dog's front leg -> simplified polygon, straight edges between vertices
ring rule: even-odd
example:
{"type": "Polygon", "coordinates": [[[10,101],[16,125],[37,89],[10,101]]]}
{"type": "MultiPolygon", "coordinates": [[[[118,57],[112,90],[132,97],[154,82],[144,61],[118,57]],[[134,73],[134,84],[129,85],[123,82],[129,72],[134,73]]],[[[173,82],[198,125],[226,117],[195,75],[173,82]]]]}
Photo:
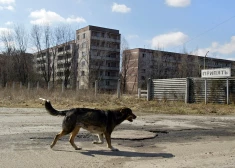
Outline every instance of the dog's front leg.
{"type": "Polygon", "coordinates": [[[76,150],[81,150],[82,148],[81,147],[77,147],[74,142],[74,140],[80,129],[80,127],[76,127],[71,133],[70,138],[70,140],[69,140],[71,144],[74,148],[76,150]]]}
{"type": "Polygon", "coordinates": [[[93,141],[93,144],[103,144],[104,143],[104,139],[103,134],[98,134],[98,137],[99,141],[93,141]]]}
{"type": "Polygon", "coordinates": [[[118,149],[113,147],[111,144],[111,134],[107,133],[105,133],[105,137],[107,142],[107,147],[111,149],[111,151],[120,151],[118,149]]]}

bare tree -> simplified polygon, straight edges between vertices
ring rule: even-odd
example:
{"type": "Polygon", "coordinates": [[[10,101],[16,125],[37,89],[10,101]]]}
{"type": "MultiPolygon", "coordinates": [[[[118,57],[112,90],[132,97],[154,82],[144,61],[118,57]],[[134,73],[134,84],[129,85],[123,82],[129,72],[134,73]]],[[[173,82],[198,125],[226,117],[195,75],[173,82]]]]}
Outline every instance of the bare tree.
{"type": "Polygon", "coordinates": [[[53,63],[51,63],[51,56],[50,49],[51,45],[50,41],[51,35],[51,30],[49,26],[50,25],[34,25],[32,28],[31,32],[32,42],[33,44],[36,48],[37,65],[40,65],[37,67],[40,72],[41,72],[43,78],[46,83],[50,82],[51,78],[52,71],[52,67],[53,63]]]}
{"type": "Polygon", "coordinates": [[[7,70],[7,80],[14,81],[22,82],[22,84],[24,84],[28,82],[31,77],[32,81],[35,76],[33,65],[33,58],[31,54],[26,53],[28,43],[27,38],[28,40],[28,35],[24,27],[23,26],[15,25],[14,29],[10,32],[10,31],[6,32],[1,35],[1,39],[5,45],[5,49],[3,53],[3,58],[7,60],[5,66],[5,70],[7,70]]]}
{"type": "Polygon", "coordinates": [[[128,69],[129,71],[131,66],[132,67],[131,61],[132,57],[131,58],[131,53],[132,52],[128,51],[129,47],[129,45],[127,41],[124,37],[122,37],[121,42],[121,52],[120,59],[121,75],[121,87],[123,92],[126,92],[127,88],[127,81],[128,69]]]}
{"type": "Polygon", "coordinates": [[[73,40],[75,36],[74,29],[73,31],[69,25],[63,25],[61,26],[56,28],[55,31],[55,35],[54,35],[57,42],[61,44],[57,46],[57,51],[54,51],[54,55],[58,55],[57,68],[57,69],[61,69],[63,73],[63,79],[60,80],[64,82],[65,89],[66,88],[71,84],[71,75],[75,76],[73,73],[75,73],[76,68],[76,64],[75,63],[77,59],[77,50],[76,45],[74,40],[73,40]]]}

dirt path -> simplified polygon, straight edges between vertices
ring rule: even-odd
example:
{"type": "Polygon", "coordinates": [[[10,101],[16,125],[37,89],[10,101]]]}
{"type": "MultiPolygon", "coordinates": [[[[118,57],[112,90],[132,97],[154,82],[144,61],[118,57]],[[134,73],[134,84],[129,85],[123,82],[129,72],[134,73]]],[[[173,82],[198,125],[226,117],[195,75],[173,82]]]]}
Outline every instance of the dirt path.
{"type": "Polygon", "coordinates": [[[184,167],[191,168],[231,168],[235,167],[235,116],[224,116],[220,117],[206,116],[148,115],[140,116],[133,123],[125,122],[117,128],[113,134],[112,145],[116,147],[121,151],[115,152],[108,151],[105,144],[101,145],[94,145],[90,142],[97,138],[83,130],[81,132],[75,140],[77,144],[84,148],[80,151],[75,151],[68,142],[68,136],[66,136],[57,143],[53,150],[48,147],[54,137],[61,129],[62,117],[54,117],[47,114],[44,109],[0,108],[0,167],[15,167],[19,168],[44,167],[96,167],[94,168],[103,167],[126,167],[135,168],[150,167],[169,168],[180,168],[184,167]]]}

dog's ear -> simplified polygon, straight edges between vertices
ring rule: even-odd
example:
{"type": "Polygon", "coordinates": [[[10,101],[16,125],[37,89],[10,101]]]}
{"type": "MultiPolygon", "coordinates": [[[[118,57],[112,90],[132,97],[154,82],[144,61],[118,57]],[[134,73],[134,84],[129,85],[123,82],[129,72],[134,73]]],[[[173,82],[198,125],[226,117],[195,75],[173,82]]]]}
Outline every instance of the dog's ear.
{"type": "Polygon", "coordinates": [[[121,113],[125,113],[126,111],[126,107],[125,109],[124,107],[120,109],[120,111],[121,113]]]}

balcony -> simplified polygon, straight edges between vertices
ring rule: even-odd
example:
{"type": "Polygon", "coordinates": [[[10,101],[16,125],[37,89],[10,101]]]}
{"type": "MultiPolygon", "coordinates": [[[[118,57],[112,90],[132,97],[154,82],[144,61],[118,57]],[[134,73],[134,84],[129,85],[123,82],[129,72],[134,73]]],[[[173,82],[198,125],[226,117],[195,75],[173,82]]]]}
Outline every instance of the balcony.
{"type": "Polygon", "coordinates": [[[91,46],[91,49],[99,50],[103,50],[116,52],[120,52],[120,49],[118,48],[102,47],[98,46],[91,46]]]}
{"type": "Polygon", "coordinates": [[[120,43],[120,39],[116,39],[107,37],[103,37],[91,36],[91,39],[96,40],[106,41],[111,42],[115,42],[120,43]]]}

